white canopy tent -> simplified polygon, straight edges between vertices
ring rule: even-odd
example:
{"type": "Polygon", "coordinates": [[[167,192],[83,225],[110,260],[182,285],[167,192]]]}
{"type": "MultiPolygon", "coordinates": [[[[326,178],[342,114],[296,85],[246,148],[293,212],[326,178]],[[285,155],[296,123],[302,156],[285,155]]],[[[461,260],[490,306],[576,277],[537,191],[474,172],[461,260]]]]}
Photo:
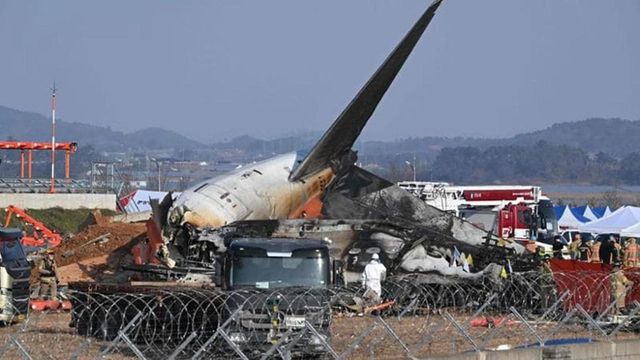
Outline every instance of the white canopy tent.
{"type": "Polygon", "coordinates": [[[609,215],[596,220],[579,226],[579,230],[597,233],[621,233],[621,231],[625,229],[640,223],[640,208],[638,207],[626,206],[615,211],[609,215]]]}
{"type": "Polygon", "coordinates": [[[573,229],[577,228],[585,223],[590,221],[590,220],[581,215],[574,209],[570,207],[565,206],[561,214],[558,218],[558,226],[563,229],[573,229]]]}
{"type": "Polygon", "coordinates": [[[590,206],[588,205],[586,205],[583,210],[584,210],[582,214],[583,216],[591,221],[597,220],[599,218],[593,212],[590,206]]]}
{"type": "Polygon", "coordinates": [[[608,205],[605,209],[604,215],[602,216],[607,216],[613,213],[610,207],[608,205]]]}
{"type": "Polygon", "coordinates": [[[620,236],[623,237],[629,237],[640,238],[640,223],[634,225],[624,229],[620,232],[620,236]]]}

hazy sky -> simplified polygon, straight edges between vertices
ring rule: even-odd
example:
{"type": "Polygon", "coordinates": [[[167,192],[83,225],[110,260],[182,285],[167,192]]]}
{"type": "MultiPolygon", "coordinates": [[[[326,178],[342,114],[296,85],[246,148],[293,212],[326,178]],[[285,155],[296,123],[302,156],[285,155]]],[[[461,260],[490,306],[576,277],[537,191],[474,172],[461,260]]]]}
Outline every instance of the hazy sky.
{"type": "MultiPolygon", "coordinates": [[[[0,0],[0,105],[44,113],[49,111],[49,88],[54,78],[60,87],[58,112],[64,120],[109,125],[114,129],[130,131],[153,125],[175,130],[202,141],[219,140],[243,134],[266,137],[327,128],[427,6],[431,0],[324,0],[112,1],[43,1],[0,0]]],[[[410,136],[506,136],[560,122],[598,116],[640,119],[640,0],[446,0],[363,133],[365,139],[391,139],[410,136]]]]}

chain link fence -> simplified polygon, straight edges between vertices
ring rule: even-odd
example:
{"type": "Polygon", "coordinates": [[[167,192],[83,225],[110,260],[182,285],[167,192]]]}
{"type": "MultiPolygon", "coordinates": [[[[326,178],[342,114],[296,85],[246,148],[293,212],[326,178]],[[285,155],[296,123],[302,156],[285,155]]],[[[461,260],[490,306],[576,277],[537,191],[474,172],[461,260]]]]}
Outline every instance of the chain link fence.
{"type": "MultiPolygon", "coordinates": [[[[600,273],[550,273],[511,273],[508,278],[496,282],[472,283],[449,282],[422,275],[409,275],[390,279],[383,284],[383,305],[368,304],[362,288],[241,290],[226,291],[180,287],[163,288],[149,287],[123,290],[119,287],[72,290],[67,294],[73,306],[71,311],[53,310],[30,313],[26,320],[0,328],[0,359],[95,359],[99,358],[180,359],[238,358],[253,359],[310,357],[344,359],[425,357],[474,351],[550,345],[571,342],[608,341],[638,337],[640,305],[634,298],[639,286],[634,284],[623,289],[626,308],[620,309],[621,296],[615,296],[615,284],[611,275],[600,273]]],[[[626,274],[632,280],[637,274],[626,274]]]]}

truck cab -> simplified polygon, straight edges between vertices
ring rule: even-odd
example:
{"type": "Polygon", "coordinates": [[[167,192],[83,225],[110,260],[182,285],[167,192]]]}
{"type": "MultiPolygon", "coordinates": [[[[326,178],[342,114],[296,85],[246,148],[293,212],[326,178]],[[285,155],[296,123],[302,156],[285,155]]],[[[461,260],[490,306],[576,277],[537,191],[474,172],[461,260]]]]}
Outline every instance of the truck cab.
{"type": "Polygon", "coordinates": [[[326,287],[331,284],[331,263],[328,246],[326,242],[319,240],[276,238],[262,238],[258,239],[244,238],[233,240],[227,250],[225,262],[225,288],[230,289],[239,289],[244,288],[267,289],[294,287],[319,288],[326,287]]]}
{"type": "Polygon", "coordinates": [[[549,200],[540,200],[537,206],[533,209],[525,203],[509,204],[499,211],[496,235],[505,238],[511,238],[525,245],[527,241],[535,240],[541,246],[552,243],[553,236],[558,233],[558,228],[552,204],[549,200]]]}
{"type": "Polygon", "coordinates": [[[22,320],[27,315],[29,298],[29,286],[31,267],[26,257],[21,244],[22,232],[20,229],[10,228],[0,228],[0,322],[8,324],[18,320],[22,320]]]}
{"type": "Polygon", "coordinates": [[[332,283],[332,262],[329,255],[328,243],[320,240],[277,238],[239,238],[231,241],[227,248],[224,260],[224,288],[230,292],[224,321],[236,314],[236,318],[230,324],[229,339],[244,351],[265,351],[275,343],[293,341],[297,334],[301,333],[308,323],[316,330],[317,334],[307,331],[291,350],[292,355],[311,356],[321,354],[325,351],[322,343],[330,338],[331,311],[330,306],[331,295],[329,289],[332,283]]]}

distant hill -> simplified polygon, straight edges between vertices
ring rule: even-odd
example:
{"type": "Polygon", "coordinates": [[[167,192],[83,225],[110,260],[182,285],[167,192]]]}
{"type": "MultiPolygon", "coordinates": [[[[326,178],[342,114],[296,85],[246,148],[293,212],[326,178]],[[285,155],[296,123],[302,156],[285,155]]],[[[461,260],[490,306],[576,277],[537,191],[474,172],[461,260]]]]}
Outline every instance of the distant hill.
{"type": "MultiPolygon", "coordinates": [[[[59,120],[57,124],[57,140],[62,142],[69,141],[78,142],[81,147],[91,145],[97,150],[106,151],[140,150],[149,149],[196,149],[204,145],[175,132],[153,127],[139,130],[132,133],[125,133],[106,127],[59,120]]],[[[38,113],[17,110],[0,106],[0,132],[1,140],[13,139],[24,141],[50,141],[50,119],[38,113]]]]}
{"type": "Polygon", "coordinates": [[[559,123],[542,130],[513,136],[509,141],[512,145],[532,145],[540,141],[544,141],[558,145],[566,145],[578,148],[591,153],[603,152],[615,155],[622,155],[634,152],[640,152],[640,121],[634,121],[615,118],[593,118],[587,120],[559,123]]]}
{"type": "MultiPolygon", "coordinates": [[[[555,124],[547,128],[506,138],[494,139],[455,137],[413,137],[391,141],[358,141],[353,147],[366,156],[371,155],[377,156],[407,153],[423,153],[430,157],[435,156],[442,148],[471,147],[483,149],[494,146],[525,145],[533,145],[541,141],[556,145],[566,145],[577,148],[589,153],[597,153],[602,152],[617,156],[621,156],[640,151],[640,122],[615,118],[593,118],[585,120],[555,124]]],[[[62,141],[76,141],[82,146],[90,144],[100,151],[111,151],[157,149],[201,149],[205,145],[175,132],[155,127],[142,129],[131,133],[125,133],[106,127],[65,121],[58,121],[58,138],[62,141]]],[[[228,141],[215,143],[207,147],[212,150],[220,150],[240,152],[246,157],[261,158],[292,151],[310,149],[321,136],[323,131],[316,131],[286,136],[275,139],[265,140],[247,136],[241,136],[228,141]]],[[[50,138],[49,118],[37,113],[17,110],[0,106],[0,123],[2,140],[9,138],[23,140],[46,141],[50,138]]]]}
{"type": "Polygon", "coordinates": [[[640,121],[636,121],[614,118],[604,119],[599,117],[585,120],[555,124],[545,129],[517,135],[509,138],[493,139],[455,137],[456,138],[434,137],[409,138],[392,141],[370,141],[364,143],[365,153],[385,154],[420,152],[437,152],[443,148],[468,147],[485,148],[493,146],[522,145],[534,145],[541,141],[555,145],[565,145],[580,149],[588,153],[597,153],[601,152],[619,156],[640,151],[640,125],[640,121]]]}

